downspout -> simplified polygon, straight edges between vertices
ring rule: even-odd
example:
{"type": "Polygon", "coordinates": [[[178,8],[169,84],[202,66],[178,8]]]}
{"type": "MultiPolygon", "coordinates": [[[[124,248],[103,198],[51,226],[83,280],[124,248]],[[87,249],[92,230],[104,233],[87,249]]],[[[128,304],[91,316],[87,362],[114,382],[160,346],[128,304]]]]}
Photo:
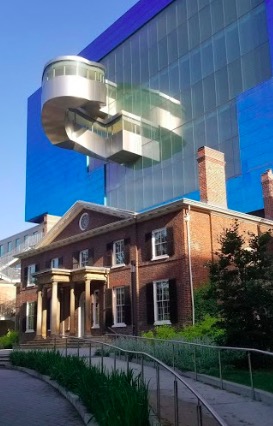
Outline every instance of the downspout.
{"type": "Polygon", "coordinates": [[[186,213],[184,218],[186,225],[187,238],[188,258],[189,273],[190,287],[191,296],[192,312],[192,325],[195,325],[195,304],[194,300],[193,281],[192,272],[191,253],[191,245],[190,226],[190,205],[188,205],[188,209],[186,213]]]}

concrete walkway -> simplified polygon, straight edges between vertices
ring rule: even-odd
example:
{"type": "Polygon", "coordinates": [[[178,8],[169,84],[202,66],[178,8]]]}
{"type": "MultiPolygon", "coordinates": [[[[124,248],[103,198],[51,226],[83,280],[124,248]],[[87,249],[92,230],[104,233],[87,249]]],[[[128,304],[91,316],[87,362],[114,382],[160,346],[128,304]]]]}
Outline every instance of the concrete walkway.
{"type": "Polygon", "coordinates": [[[83,422],[74,408],[61,394],[48,384],[25,373],[15,370],[10,370],[6,368],[0,368],[0,426],[79,426],[83,426],[83,422]]]}
{"type": "MultiPolygon", "coordinates": [[[[200,394],[221,417],[225,421],[228,426],[273,426],[273,405],[268,405],[262,402],[254,401],[252,399],[198,382],[188,378],[183,379],[200,394]]],[[[160,394],[161,416],[164,425],[170,425],[174,424],[173,387],[173,378],[171,374],[163,370],[160,370],[160,386],[161,390],[160,394]]],[[[188,426],[197,426],[196,405],[197,399],[189,392],[184,385],[178,384],[179,410],[179,425],[188,426]]],[[[151,400],[155,411],[157,398],[156,393],[156,370],[152,367],[144,366],[144,376],[151,392],[151,400]]],[[[203,409],[204,418],[203,421],[203,426],[213,426],[218,423],[203,409]]],[[[114,359],[105,357],[103,361],[104,367],[110,370],[114,367],[114,359]]],[[[126,362],[116,359],[116,368],[123,370],[127,368],[126,362]]],[[[138,364],[130,363],[130,368],[132,368],[136,374],[140,373],[141,368],[138,364]]],[[[101,365],[101,358],[92,358],[92,365],[101,365]]]]}

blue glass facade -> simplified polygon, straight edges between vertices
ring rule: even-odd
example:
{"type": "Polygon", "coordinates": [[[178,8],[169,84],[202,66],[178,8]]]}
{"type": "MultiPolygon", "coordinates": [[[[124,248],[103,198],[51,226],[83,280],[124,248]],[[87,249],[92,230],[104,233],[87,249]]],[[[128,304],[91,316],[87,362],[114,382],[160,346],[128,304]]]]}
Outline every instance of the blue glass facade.
{"type": "Polygon", "coordinates": [[[40,90],[29,99],[27,171],[26,219],[31,220],[47,212],[51,214],[62,214],[78,199],[102,203],[106,200],[107,205],[134,210],[140,210],[183,196],[198,199],[196,153],[199,146],[206,145],[224,152],[226,157],[228,204],[230,208],[245,212],[255,211],[262,208],[260,174],[273,166],[272,100],[273,96],[272,67],[273,25],[273,7],[271,1],[257,0],[141,0],[103,34],[82,51],[81,55],[91,60],[100,61],[106,66],[108,80],[114,83],[108,97],[107,113],[113,114],[121,110],[143,117],[152,125],[144,129],[147,153],[156,143],[159,150],[159,158],[143,157],[131,164],[114,164],[101,165],[91,161],[91,167],[87,168],[86,157],[76,153],[58,149],[47,141],[40,124],[40,90]]]}

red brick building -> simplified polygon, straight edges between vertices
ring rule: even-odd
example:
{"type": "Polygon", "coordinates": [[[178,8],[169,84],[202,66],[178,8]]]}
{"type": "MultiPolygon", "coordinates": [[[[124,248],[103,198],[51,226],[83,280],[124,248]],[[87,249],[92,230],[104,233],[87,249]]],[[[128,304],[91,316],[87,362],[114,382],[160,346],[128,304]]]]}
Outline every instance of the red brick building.
{"type": "MultiPolygon", "coordinates": [[[[198,150],[198,155],[201,202],[183,199],[139,213],[130,212],[78,201],[72,207],[44,238],[36,248],[21,255],[22,269],[22,283],[16,306],[20,306],[19,321],[22,340],[62,335],[85,336],[100,334],[111,329],[117,332],[136,333],[161,324],[171,324],[182,326],[192,321],[193,308],[192,297],[193,289],[207,280],[206,262],[212,260],[222,231],[230,226],[237,218],[241,232],[262,233],[273,227],[273,221],[232,211],[227,209],[223,154],[209,148],[205,147],[198,150]]],[[[263,176],[264,193],[269,194],[268,185],[272,185],[270,171],[263,176]]],[[[268,196],[267,202],[269,211],[273,207],[268,196]]]]}

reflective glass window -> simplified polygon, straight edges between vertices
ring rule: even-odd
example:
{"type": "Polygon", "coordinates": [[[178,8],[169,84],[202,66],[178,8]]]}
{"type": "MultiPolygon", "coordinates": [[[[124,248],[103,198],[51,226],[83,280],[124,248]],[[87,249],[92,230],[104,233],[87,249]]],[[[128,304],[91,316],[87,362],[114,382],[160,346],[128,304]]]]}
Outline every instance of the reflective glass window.
{"type": "Polygon", "coordinates": [[[219,35],[216,35],[213,39],[214,62],[215,66],[215,71],[216,71],[226,65],[226,53],[225,38],[223,33],[219,33],[219,35]]]}
{"type": "Polygon", "coordinates": [[[239,37],[238,28],[237,24],[231,24],[233,25],[229,26],[225,33],[226,40],[226,44],[227,62],[229,63],[239,58],[240,54],[240,50],[239,37]]]}
{"type": "Polygon", "coordinates": [[[196,15],[189,19],[188,24],[189,45],[190,49],[192,49],[200,44],[200,33],[199,20],[199,16],[197,13],[196,15]]]}
{"type": "Polygon", "coordinates": [[[236,96],[240,93],[242,92],[242,78],[241,63],[241,59],[239,59],[234,61],[227,66],[228,72],[229,89],[229,93],[230,99],[234,98],[236,96]]]}
{"type": "Polygon", "coordinates": [[[210,5],[209,5],[200,10],[200,20],[199,18],[200,26],[200,40],[201,42],[207,39],[211,36],[212,32],[212,27],[211,16],[210,5]]]}
{"type": "Polygon", "coordinates": [[[224,17],[223,4],[223,0],[214,0],[211,4],[211,8],[212,28],[212,33],[215,33],[222,29],[224,26],[224,17]]]}
{"type": "Polygon", "coordinates": [[[175,30],[168,34],[167,39],[168,57],[168,62],[171,63],[178,59],[178,50],[177,35],[177,31],[175,30]]]}
{"type": "Polygon", "coordinates": [[[184,23],[178,27],[177,30],[178,50],[178,56],[180,57],[188,52],[189,49],[188,32],[187,24],[185,23],[184,23]]]}
{"type": "Polygon", "coordinates": [[[223,2],[224,10],[224,21],[226,26],[236,20],[237,16],[237,8],[236,6],[237,0],[227,0],[229,1],[224,0],[223,2]]]}
{"type": "Polygon", "coordinates": [[[201,58],[200,51],[199,49],[192,52],[192,54],[190,56],[190,77],[191,85],[195,84],[197,82],[201,79],[202,75],[201,74],[201,58]]]}
{"type": "Polygon", "coordinates": [[[205,112],[209,111],[215,108],[216,104],[216,97],[215,84],[215,80],[214,75],[210,75],[203,80],[203,86],[204,104],[204,108],[205,112]]]}
{"type": "Polygon", "coordinates": [[[209,39],[206,43],[201,46],[201,58],[202,72],[202,76],[205,77],[213,72],[214,68],[214,63],[213,54],[212,43],[209,39]]]}
{"type": "Polygon", "coordinates": [[[228,75],[226,66],[215,73],[216,94],[216,97],[217,105],[221,105],[225,103],[228,100],[229,96],[228,75]]]}

